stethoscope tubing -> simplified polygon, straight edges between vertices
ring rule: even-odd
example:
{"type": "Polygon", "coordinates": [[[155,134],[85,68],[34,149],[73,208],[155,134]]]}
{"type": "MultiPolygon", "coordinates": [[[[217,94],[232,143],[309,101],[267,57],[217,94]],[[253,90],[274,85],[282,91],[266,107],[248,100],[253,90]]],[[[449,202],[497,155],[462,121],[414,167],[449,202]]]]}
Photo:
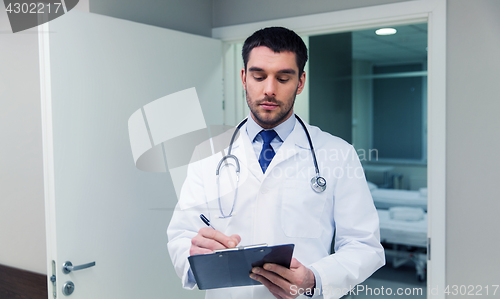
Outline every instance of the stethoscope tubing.
{"type": "MultiPolygon", "coordinates": [[[[234,209],[237,196],[239,178],[240,170],[240,164],[238,158],[234,155],[231,154],[232,148],[235,138],[237,134],[240,130],[243,125],[247,122],[248,118],[246,118],[239,123],[234,132],[231,139],[228,150],[228,154],[221,159],[218,164],[216,170],[216,183],[218,187],[218,200],[220,212],[222,216],[221,218],[226,218],[231,217],[234,209]],[[220,182],[219,180],[220,170],[223,166],[222,164],[228,165],[227,162],[228,159],[233,159],[236,164],[236,185],[235,194],[233,200],[233,204],[230,213],[227,215],[224,214],[221,203],[220,194],[220,182]]],[[[301,119],[301,118],[295,115],[297,119],[302,126],[305,132],[310,146],[310,150],[312,154],[316,175],[316,176],[311,179],[311,187],[315,192],[319,193],[323,192],[326,188],[326,180],[320,176],[319,168],[316,157],[314,149],[310,135],[305,124],[301,119]]]]}

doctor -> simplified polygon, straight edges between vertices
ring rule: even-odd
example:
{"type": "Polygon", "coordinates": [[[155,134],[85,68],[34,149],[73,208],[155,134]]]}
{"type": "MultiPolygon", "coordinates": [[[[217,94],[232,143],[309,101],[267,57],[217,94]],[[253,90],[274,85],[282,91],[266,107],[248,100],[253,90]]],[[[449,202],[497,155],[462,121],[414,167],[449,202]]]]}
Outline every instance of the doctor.
{"type": "Polygon", "coordinates": [[[191,164],[188,169],[188,175],[182,189],[179,201],[167,231],[169,240],[168,249],[176,271],[185,288],[192,289],[197,285],[186,259],[191,255],[209,253],[216,249],[264,243],[274,245],[291,243],[296,244],[290,270],[275,264],[267,264],[262,268],[254,268],[250,278],[260,281],[262,285],[211,290],[207,290],[205,298],[293,298],[297,297],[338,298],[363,281],[385,263],[384,252],[380,243],[378,219],[360,162],[353,147],[344,141],[308,124],[302,125],[293,111],[295,97],[303,91],[306,75],[303,70],[307,59],[307,49],[301,38],[292,31],[278,26],[257,31],[245,41],[242,52],[244,62],[241,77],[250,111],[248,119],[240,129],[240,136],[234,141],[231,154],[238,158],[241,171],[237,193],[226,190],[228,185],[221,179],[219,192],[215,172],[222,153],[191,164]],[[316,177],[316,168],[326,181],[326,190],[319,191],[311,189],[311,178],[316,177]],[[217,230],[204,226],[198,216],[204,213],[217,230]],[[314,165],[313,151],[316,156],[318,168],[314,165]],[[334,236],[334,253],[330,252],[334,236]]]}

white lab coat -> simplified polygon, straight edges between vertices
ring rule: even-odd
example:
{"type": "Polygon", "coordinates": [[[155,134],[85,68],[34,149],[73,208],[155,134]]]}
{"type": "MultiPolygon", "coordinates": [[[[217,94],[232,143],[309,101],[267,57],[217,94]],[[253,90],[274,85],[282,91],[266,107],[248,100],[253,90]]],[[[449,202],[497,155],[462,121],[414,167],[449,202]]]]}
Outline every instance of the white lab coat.
{"type": "MultiPolygon", "coordinates": [[[[181,192],[180,200],[167,231],[169,240],[168,249],[175,268],[184,288],[194,289],[195,284],[188,281],[190,241],[204,225],[198,216],[203,212],[210,220],[214,227],[227,235],[238,234],[242,237],[240,245],[262,244],[273,245],[295,243],[294,257],[307,267],[314,268],[321,278],[324,298],[338,298],[368,277],[385,263],[384,252],[380,242],[378,217],[359,160],[353,147],[341,139],[322,131],[316,127],[307,125],[315,150],[321,174],[327,181],[326,191],[318,194],[311,189],[310,182],[315,170],[307,137],[300,123],[296,121],[295,127],[276,154],[264,175],[261,170],[254,150],[246,132],[246,125],[242,126],[240,137],[234,143],[232,153],[239,158],[241,165],[240,181],[233,216],[225,219],[220,219],[215,170],[222,153],[189,165],[187,178],[181,192]],[[329,254],[335,229],[335,254],[329,254]]],[[[205,298],[275,298],[263,285],[212,290],[207,290],[205,298]]],[[[225,190],[227,184],[221,181],[221,200],[225,214],[229,213],[233,200],[234,193],[225,190]]],[[[322,298],[317,291],[314,297],[322,298]]]]}

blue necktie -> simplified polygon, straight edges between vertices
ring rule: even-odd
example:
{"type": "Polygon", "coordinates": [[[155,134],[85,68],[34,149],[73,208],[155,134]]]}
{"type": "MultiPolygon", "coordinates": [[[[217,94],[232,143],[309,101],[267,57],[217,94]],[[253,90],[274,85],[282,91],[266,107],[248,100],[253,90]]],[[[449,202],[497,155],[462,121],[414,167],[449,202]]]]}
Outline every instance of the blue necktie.
{"type": "Polygon", "coordinates": [[[258,160],[263,172],[264,173],[265,173],[268,166],[271,162],[273,158],[275,155],[275,153],[273,149],[270,144],[273,139],[277,136],[277,133],[273,130],[271,130],[265,131],[264,130],[259,133],[262,136],[264,143],[258,160]]]}

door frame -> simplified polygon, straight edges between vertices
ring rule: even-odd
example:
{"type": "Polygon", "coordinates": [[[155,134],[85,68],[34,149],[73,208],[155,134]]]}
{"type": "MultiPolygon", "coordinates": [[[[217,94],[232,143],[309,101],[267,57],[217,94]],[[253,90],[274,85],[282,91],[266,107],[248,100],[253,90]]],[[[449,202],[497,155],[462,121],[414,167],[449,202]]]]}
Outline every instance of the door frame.
{"type": "Polygon", "coordinates": [[[51,88],[49,38],[49,21],[38,26],[39,69],[40,75],[41,124],[42,132],[43,168],[44,185],[45,217],[46,244],[47,284],[48,294],[48,298],[56,298],[57,289],[57,281],[51,282],[51,276],[56,275],[56,271],[54,262],[57,255],[56,229],[55,216],[55,195],[54,172],[53,139],[52,106],[51,101],[52,95],[51,88]]]}
{"type": "MultiPolygon", "coordinates": [[[[255,31],[268,26],[283,26],[291,29],[301,36],[326,34],[358,30],[382,26],[392,26],[426,22],[428,26],[428,105],[427,109],[428,123],[428,156],[427,175],[428,197],[428,252],[427,289],[444,289],[446,280],[446,262],[445,258],[446,250],[446,158],[446,0],[414,0],[398,3],[345,10],[244,24],[213,28],[212,33],[213,38],[221,39],[225,44],[240,43],[255,31]]],[[[444,293],[432,294],[428,293],[428,297],[439,298],[444,298],[444,293]]]]}

